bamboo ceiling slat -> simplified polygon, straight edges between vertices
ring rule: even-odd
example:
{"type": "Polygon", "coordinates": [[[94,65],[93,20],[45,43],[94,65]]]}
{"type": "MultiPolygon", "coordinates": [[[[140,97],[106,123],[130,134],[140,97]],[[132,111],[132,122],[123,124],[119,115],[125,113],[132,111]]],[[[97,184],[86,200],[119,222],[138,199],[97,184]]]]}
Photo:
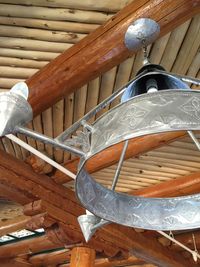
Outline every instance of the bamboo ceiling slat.
{"type": "MultiPolygon", "coordinates": [[[[36,145],[36,141],[32,138],[26,137],[27,139],[28,144],[35,148],[38,147],[36,145]]],[[[32,130],[33,130],[33,122],[31,122],[27,124],[27,127],[32,130]]]]}
{"type": "MultiPolygon", "coordinates": [[[[71,126],[73,122],[73,118],[74,102],[74,93],[71,94],[65,98],[64,115],[64,129],[66,129],[70,126],[71,126]]],[[[66,162],[69,158],[70,160],[70,153],[65,152],[64,155],[64,162],[66,162]]]]}
{"type": "Polygon", "coordinates": [[[10,153],[11,155],[16,156],[12,143],[9,139],[4,137],[3,139],[2,137],[2,141],[6,152],[10,153]]]}
{"type": "Polygon", "coordinates": [[[0,16],[0,21],[2,25],[22,26],[23,27],[36,29],[40,29],[56,31],[70,32],[79,33],[89,33],[93,31],[100,26],[98,24],[82,23],[73,22],[65,21],[56,21],[41,19],[24,18],[12,17],[0,16]]]}
{"type": "Polygon", "coordinates": [[[75,92],[74,107],[73,118],[73,122],[75,122],[81,118],[85,113],[85,105],[87,97],[87,85],[85,85],[75,92]]]}
{"type": "Polygon", "coordinates": [[[200,40],[200,16],[198,15],[193,18],[189,27],[188,31],[181,48],[179,52],[173,67],[172,70],[172,72],[180,73],[181,74],[185,74],[187,71],[197,52],[199,48],[200,40]]]}
{"type": "Polygon", "coordinates": [[[155,64],[160,64],[161,59],[165,50],[167,44],[169,40],[170,36],[171,33],[168,33],[168,34],[158,39],[153,45],[151,51],[150,49],[150,54],[149,54],[151,62],[153,62],[155,64]]]}
{"type": "MultiPolygon", "coordinates": [[[[61,100],[54,105],[52,110],[53,114],[53,136],[56,137],[63,132],[64,116],[64,100],[61,100]]],[[[63,151],[59,149],[54,149],[54,155],[55,159],[58,163],[62,163],[63,161],[63,151]]]]}
{"type": "Polygon", "coordinates": [[[11,89],[12,86],[19,82],[24,81],[23,79],[17,79],[5,78],[1,78],[0,76],[0,87],[5,88],[11,89]]]}
{"type": "Polygon", "coordinates": [[[20,50],[16,48],[16,49],[5,48],[1,47],[0,50],[0,56],[5,57],[15,58],[26,59],[41,61],[49,61],[53,59],[59,55],[59,53],[51,52],[40,51],[36,51],[28,50],[28,51],[21,48],[20,50]]]}
{"type": "MultiPolygon", "coordinates": [[[[187,161],[182,161],[173,159],[171,162],[169,159],[155,157],[151,156],[152,157],[144,157],[142,155],[138,158],[140,159],[139,161],[146,164],[158,165],[160,168],[165,167],[173,168],[173,169],[177,170],[177,169],[181,172],[185,171],[190,172],[195,172],[199,170],[199,164],[196,164],[196,166],[191,166],[190,162],[187,167],[187,161]],[[162,165],[158,164],[161,163],[162,163],[162,165]],[[159,163],[158,161],[159,159],[159,163]],[[143,159],[145,160],[142,160],[143,159]]],[[[136,162],[136,159],[135,160],[136,162]]]]}
{"type": "MultiPolygon", "coordinates": [[[[87,113],[92,109],[98,104],[98,99],[100,87],[100,78],[96,78],[88,83],[87,98],[86,102],[85,113],[87,113]]],[[[92,123],[94,121],[94,117],[87,122],[92,123]]]]}
{"type": "Polygon", "coordinates": [[[10,57],[1,57],[0,55],[0,60],[1,66],[18,67],[29,68],[38,69],[44,66],[49,62],[47,61],[41,61],[26,59],[10,57]]]}
{"type": "Polygon", "coordinates": [[[15,152],[15,156],[19,159],[22,159],[22,152],[20,146],[18,145],[14,142],[12,142],[13,147],[15,152]]]}
{"type": "Polygon", "coordinates": [[[107,11],[111,12],[115,12],[121,9],[131,1],[129,0],[114,0],[116,1],[104,0],[99,1],[87,0],[82,1],[78,0],[50,0],[52,1],[44,0],[1,0],[0,2],[3,3],[14,4],[31,5],[38,6],[57,7],[61,7],[73,9],[94,10],[107,11]]]}
{"type": "Polygon", "coordinates": [[[14,78],[25,79],[29,77],[38,71],[38,69],[24,68],[16,67],[0,66],[0,77],[5,77],[12,78],[10,77],[14,78]]]}
{"type": "MultiPolygon", "coordinates": [[[[112,94],[115,81],[116,74],[117,68],[118,67],[115,67],[110,70],[102,75],[100,84],[99,97],[98,101],[99,103],[103,101],[105,99],[112,94]]],[[[109,106],[106,107],[97,113],[96,118],[100,117],[103,113],[104,114],[107,110],[108,112],[109,106]]]]}
{"type": "MultiPolygon", "coordinates": [[[[113,92],[117,90],[123,86],[130,80],[130,76],[134,60],[135,57],[134,56],[130,58],[129,58],[123,62],[119,65],[117,70],[115,82],[113,92]]],[[[120,101],[121,100],[117,99],[111,103],[110,108],[111,108],[118,104],[120,101]]]]}
{"type": "MultiPolygon", "coordinates": [[[[21,147],[20,147],[22,154],[22,160],[26,160],[27,158],[27,156],[28,158],[30,154],[29,151],[28,151],[25,149],[21,147]]],[[[21,139],[23,141],[27,143],[27,139],[24,135],[20,134],[17,134],[17,137],[21,139]]]]}
{"type": "MultiPolygon", "coordinates": [[[[52,108],[48,108],[47,110],[42,113],[42,122],[44,134],[50,137],[53,137],[53,123],[52,112],[52,108]]],[[[52,159],[53,155],[53,147],[51,145],[45,144],[45,150],[48,156],[49,155],[52,159]]]]}
{"type": "Polygon", "coordinates": [[[175,29],[171,34],[167,44],[161,60],[160,63],[166,70],[170,71],[173,65],[179,50],[186,34],[189,26],[190,25],[190,21],[188,21],[186,22],[175,29]]]}
{"type": "Polygon", "coordinates": [[[170,157],[168,154],[169,153],[164,153],[155,151],[155,153],[148,153],[148,155],[144,154],[145,155],[140,155],[139,159],[143,159],[146,161],[154,161],[158,163],[158,164],[162,163],[163,166],[173,166],[176,168],[184,169],[190,171],[190,172],[194,172],[199,170],[199,162],[195,162],[187,160],[187,159],[171,158],[170,157]],[[147,156],[149,155],[150,157],[147,156]]]}
{"type": "MultiPolygon", "coordinates": [[[[33,129],[38,132],[43,133],[42,121],[41,116],[42,115],[40,115],[36,116],[33,120],[33,129]]],[[[39,151],[44,151],[44,143],[37,141],[36,140],[37,148],[39,151]]]]}
{"type": "Polygon", "coordinates": [[[193,77],[197,76],[198,77],[199,66],[200,58],[200,51],[198,50],[188,70],[187,75],[189,76],[193,76],[193,77]]]}
{"type": "Polygon", "coordinates": [[[18,17],[23,18],[34,18],[51,20],[64,21],[73,21],[85,23],[89,23],[100,24],[108,20],[108,19],[112,16],[107,13],[92,11],[84,11],[76,9],[70,10],[72,9],[54,8],[43,7],[16,5],[0,4],[0,16],[18,17]]]}
{"type": "Polygon", "coordinates": [[[78,33],[67,32],[55,31],[36,29],[28,28],[24,27],[20,27],[14,26],[16,27],[10,26],[0,25],[0,36],[6,37],[21,38],[36,40],[46,41],[50,42],[67,43],[76,43],[78,42],[86,36],[86,34],[78,33]]]}
{"type": "Polygon", "coordinates": [[[73,45],[72,44],[66,43],[60,43],[44,41],[34,40],[34,41],[30,39],[26,39],[7,37],[0,37],[0,47],[7,48],[18,49],[29,50],[42,51],[47,52],[51,52],[60,53],[69,48],[73,45]]]}

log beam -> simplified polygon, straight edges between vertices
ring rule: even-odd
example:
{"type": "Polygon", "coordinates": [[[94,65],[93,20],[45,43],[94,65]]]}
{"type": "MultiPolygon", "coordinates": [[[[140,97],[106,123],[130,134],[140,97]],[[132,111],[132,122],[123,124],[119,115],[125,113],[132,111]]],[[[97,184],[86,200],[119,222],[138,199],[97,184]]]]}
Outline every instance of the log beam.
{"type": "MultiPolygon", "coordinates": [[[[165,133],[145,136],[129,140],[129,144],[126,152],[125,159],[130,159],[128,158],[134,157],[149,151],[159,147],[165,144],[165,145],[175,140],[176,139],[184,136],[186,132],[168,132],[170,133],[165,133]]],[[[120,143],[107,149],[96,155],[87,161],[86,168],[89,173],[92,173],[102,169],[110,166],[118,162],[120,157],[123,146],[123,143],[120,143]]],[[[52,177],[57,183],[62,184],[71,181],[71,178],[65,175],[59,171],[56,171],[53,177],[52,177]]],[[[78,168],[79,159],[77,158],[67,162],[64,166],[75,174],[78,168]]]]}
{"type": "MultiPolygon", "coordinates": [[[[73,216],[74,220],[71,221],[71,225],[75,228],[70,228],[66,225],[67,229],[76,233],[77,229],[75,223],[75,218],[84,212],[83,210],[77,202],[73,192],[66,188],[64,188],[58,185],[45,175],[41,175],[34,173],[32,169],[24,163],[7,154],[2,152],[0,159],[0,165],[1,169],[0,176],[0,181],[6,181],[9,185],[12,184],[12,186],[18,188],[20,184],[24,191],[27,191],[33,195],[33,197],[41,197],[48,203],[50,203],[50,208],[53,204],[57,209],[61,209],[68,214],[67,220],[73,216]],[[54,194],[51,194],[53,190],[54,194]]],[[[148,261],[152,263],[158,262],[160,266],[167,266],[165,265],[176,267],[193,266],[185,260],[182,259],[175,254],[167,251],[155,238],[146,237],[145,233],[137,233],[132,229],[124,227],[119,227],[116,225],[112,225],[112,227],[108,226],[100,230],[91,241],[92,247],[98,250],[100,241],[101,243],[100,249],[101,251],[103,246],[106,253],[106,244],[113,245],[113,247],[117,247],[119,251],[127,251],[131,248],[135,248],[134,253],[138,255],[147,262],[146,255],[148,255],[148,261]]],[[[41,241],[40,242],[36,241],[30,246],[28,240],[24,240],[25,244],[21,242],[13,244],[2,246],[0,252],[0,257],[6,258],[31,251],[43,250],[45,242],[41,241]]],[[[53,243],[48,239],[46,241],[50,247],[55,247],[53,243]]]]}
{"type": "Polygon", "coordinates": [[[0,236],[2,236],[10,233],[13,232],[23,229],[25,229],[28,223],[30,222],[31,218],[28,216],[27,216],[21,215],[23,216],[14,217],[16,218],[9,219],[3,222],[1,220],[0,225],[0,236]]]}
{"type": "Polygon", "coordinates": [[[37,115],[55,103],[60,99],[74,91],[101,74],[107,71],[132,55],[125,46],[124,41],[124,36],[127,29],[131,22],[141,17],[148,17],[153,19],[158,22],[161,28],[161,36],[167,33],[199,12],[200,8],[200,2],[193,0],[155,0],[151,1],[145,0],[134,1],[124,8],[106,23],[55,59],[39,71],[26,81],[30,89],[30,94],[29,101],[33,109],[34,115],[37,115]]]}
{"type": "Polygon", "coordinates": [[[67,261],[70,261],[70,255],[71,253],[69,249],[62,249],[60,250],[48,253],[42,253],[38,255],[31,256],[29,259],[29,261],[32,265],[36,267],[37,266],[43,266],[56,265],[63,263],[67,261]]]}
{"type": "Polygon", "coordinates": [[[70,267],[94,267],[95,261],[95,250],[87,247],[74,247],[71,252],[70,267]]]}
{"type": "Polygon", "coordinates": [[[186,176],[178,178],[177,179],[168,181],[155,185],[142,189],[137,190],[132,192],[129,193],[131,194],[138,195],[146,197],[171,197],[180,196],[199,193],[200,191],[200,172],[196,172],[186,176]]]}

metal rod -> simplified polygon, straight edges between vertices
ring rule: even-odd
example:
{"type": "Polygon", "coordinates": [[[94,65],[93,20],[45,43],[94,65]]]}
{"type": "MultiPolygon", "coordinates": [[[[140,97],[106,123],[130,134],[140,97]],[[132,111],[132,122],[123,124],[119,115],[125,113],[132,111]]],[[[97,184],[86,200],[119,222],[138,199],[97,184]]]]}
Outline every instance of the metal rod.
{"type": "Polygon", "coordinates": [[[119,176],[121,170],[125,155],[128,145],[129,140],[126,140],[124,144],[124,145],[120,158],[115,174],[112,184],[111,189],[112,190],[114,191],[118,180],[119,176]]]}
{"type": "Polygon", "coordinates": [[[84,120],[86,121],[90,119],[92,117],[98,112],[104,108],[124,92],[129,85],[134,81],[138,79],[138,76],[135,77],[135,78],[130,81],[124,86],[123,86],[117,90],[110,96],[100,103],[85,115],[79,120],[72,125],[72,126],[67,129],[62,133],[58,136],[57,135],[56,140],[61,142],[71,135],[71,133],[75,132],[82,124],[81,122],[84,120]]]}
{"type": "Polygon", "coordinates": [[[73,179],[77,178],[76,177],[76,175],[67,169],[65,168],[61,165],[51,159],[39,151],[35,149],[31,146],[24,142],[22,140],[11,134],[7,135],[6,136],[6,137],[13,141],[22,147],[29,151],[33,154],[39,157],[48,163],[62,172],[73,179]]]}
{"type": "Polygon", "coordinates": [[[86,154],[82,151],[73,147],[65,145],[66,144],[61,143],[54,139],[41,134],[37,132],[31,130],[27,128],[21,126],[17,126],[15,129],[15,132],[23,134],[29,137],[33,138],[46,144],[50,144],[55,147],[59,147],[60,148],[76,155],[80,157],[84,157],[85,155],[86,154]]]}
{"type": "Polygon", "coordinates": [[[156,231],[159,233],[170,240],[178,245],[187,251],[192,254],[194,260],[195,260],[196,262],[198,257],[200,260],[200,256],[197,251],[194,251],[189,248],[180,242],[169,235],[162,231],[156,231]]]}
{"type": "Polygon", "coordinates": [[[191,131],[187,131],[189,135],[195,144],[199,151],[200,151],[200,144],[198,140],[195,136],[193,132],[191,131]]]}

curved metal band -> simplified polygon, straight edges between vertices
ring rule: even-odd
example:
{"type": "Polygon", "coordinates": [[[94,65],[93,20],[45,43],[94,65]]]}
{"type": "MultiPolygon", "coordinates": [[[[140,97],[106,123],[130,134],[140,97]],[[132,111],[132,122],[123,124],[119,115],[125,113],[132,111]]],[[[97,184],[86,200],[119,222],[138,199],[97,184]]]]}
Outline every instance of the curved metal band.
{"type": "Polygon", "coordinates": [[[81,167],[76,180],[76,192],[79,199],[85,208],[97,216],[109,221],[128,226],[133,227],[155,230],[176,230],[196,228],[200,228],[200,194],[189,196],[170,198],[150,198],[136,197],[114,192],[106,188],[94,181],[84,168],[88,158],[93,155],[111,145],[127,139],[152,133],[181,130],[200,130],[200,95],[198,91],[187,91],[169,90],[136,97],[120,105],[107,113],[94,123],[94,132],[92,135],[92,142],[91,151],[81,167]]]}
{"type": "Polygon", "coordinates": [[[92,156],[105,149],[115,144],[125,140],[145,135],[169,131],[192,130],[196,130],[200,129],[200,92],[197,90],[181,90],[171,89],[148,94],[144,94],[134,97],[110,110],[98,119],[93,125],[93,131],[91,137],[91,149],[87,156],[87,158],[92,156]]]}
{"type": "Polygon", "coordinates": [[[76,192],[79,199],[85,208],[97,216],[106,220],[127,226],[155,230],[173,230],[192,229],[200,227],[200,194],[174,198],[147,198],[131,196],[115,192],[105,188],[93,180],[83,167],[79,172],[76,181],[76,192]]]}

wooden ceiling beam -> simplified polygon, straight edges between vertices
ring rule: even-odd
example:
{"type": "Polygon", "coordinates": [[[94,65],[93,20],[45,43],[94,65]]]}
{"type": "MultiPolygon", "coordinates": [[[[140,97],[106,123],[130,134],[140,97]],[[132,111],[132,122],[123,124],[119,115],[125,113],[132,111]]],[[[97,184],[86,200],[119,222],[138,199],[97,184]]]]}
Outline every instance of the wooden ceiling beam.
{"type": "MultiPolygon", "coordinates": [[[[77,201],[73,192],[68,189],[58,185],[47,176],[34,173],[32,169],[23,162],[1,151],[0,160],[0,165],[1,169],[0,176],[0,181],[5,181],[9,184],[11,183],[13,187],[20,187],[37,197],[45,198],[48,204],[57,206],[57,209],[61,209],[68,214],[68,219],[72,216],[76,217],[83,213],[83,209],[77,201]]],[[[120,227],[116,225],[111,225],[101,229],[91,241],[92,247],[98,247],[100,242],[95,243],[96,239],[101,241],[105,252],[106,250],[106,244],[112,244],[122,250],[129,250],[130,248],[134,248],[133,252],[137,257],[138,253],[143,260],[153,263],[157,262],[161,266],[167,266],[165,265],[176,267],[193,266],[175,254],[168,252],[155,238],[145,237],[145,233],[137,233],[132,229],[125,227],[120,227]]],[[[0,252],[0,257],[9,257],[13,256],[13,253],[26,253],[28,250],[33,251],[43,250],[43,244],[46,248],[45,242],[35,242],[30,248],[28,239],[24,246],[22,242],[14,244],[2,246],[0,252]],[[17,248],[19,245],[19,251],[17,248]]],[[[75,220],[72,220],[73,229],[66,225],[67,229],[76,233],[76,225],[75,220]]],[[[50,246],[54,247],[52,242],[46,240],[50,246]]]]}
{"type": "Polygon", "coordinates": [[[49,250],[57,248],[63,248],[63,244],[56,244],[51,241],[47,235],[43,235],[43,236],[31,238],[26,240],[24,240],[9,244],[1,246],[0,253],[1,262],[3,258],[13,258],[18,256],[21,255],[36,253],[42,251],[49,250]]]}
{"type": "Polygon", "coordinates": [[[65,262],[70,260],[70,250],[68,249],[63,249],[56,251],[47,253],[43,253],[36,255],[34,255],[29,258],[29,262],[34,266],[48,266],[53,264],[57,266],[57,265],[65,262]]]}
{"type": "MultiPolygon", "coordinates": [[[[169,143],[176,139],[184,136],[186,132],[168,132],[170,133],[165,133],[145,136],[129,140],[129,144],[126,152],[125,159],[130,159],[128,158],[134,157],[169,143]]],[[[86,168],[89,173],[92,173],[102,169],[110,166],[118,162],[123,148],[123,142],[111,147],[101,152],[87,161],[86,168]]],[[[58,183],[62,184],[71,181],[71,178],[67,176],[59,171],[56,171],[52,178],[58,183]]],[[[65,167],[75,173],[77,172],[78,166],[79,160],[80,159],[76,158],[65,163],[65,167]]]]}
{"type": "Polygon", "coordinates": [[[15,217],[2,222],[1,220],[0,225],[0,236],[2,236],[10,233],[13,232],[23,229],[25,229],[28,223],[30,222],[31,218],[28,216],[20,215],[22,216],[15,217]]]}
{"type": "Polygon", "coordinates": [[[200,172],[196,172],[189,175],[172,180],[168,181],[145,188],[130,192],[130,194],[138,195],[146,197],[171,197],[180,196],[199,193],[200,191],[200,172]]]}
{"type": "Polygon", "coordinates": [[[26,81],[30,89],[29,101],[33,110],[35,116],[54,104],[60,99],[76,90],[91,80],[122,62],[133,54],[126,47],[124,43],[124,36],[129,24],[138,18],[145,17],[151,18],[158,22],[161,28],[161,36],[171,31],[179,25],[199,12],[200,8],[200,1],[188,0],[142,0],[138,1],[133,1],[114,16],[106,23],[93,32],[78,43],[63,53],[31,77],[26,81]]]}

